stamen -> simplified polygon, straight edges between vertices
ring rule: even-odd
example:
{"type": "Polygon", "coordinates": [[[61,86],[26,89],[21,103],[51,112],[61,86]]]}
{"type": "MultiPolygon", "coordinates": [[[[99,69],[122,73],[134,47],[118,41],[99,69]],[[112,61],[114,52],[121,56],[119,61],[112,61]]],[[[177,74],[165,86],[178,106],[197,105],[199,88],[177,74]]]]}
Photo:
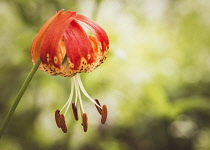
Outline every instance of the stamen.
{"type": "Polygon", "coordinates": [[[58,127],[58,128],[62,127],[60,125],[60,110],[57,109],[55,112],[55,120],[58,127]]]}
{"type": "Polygon", "coordinates": [[[83,113],[82,116],[82,124],[84,132],[87,132],[88,126],[88,118],[86,113],[83,113]]]}
{"type": "MultiPolygon", "coordinates": [[[[79,101],[79,105],[80,107],[81,113],[84,113],[84,108],[83,107],[82,100],[79,87],[78,84],[78,80],[77,82],[76,78],[74,78],[75,80],[74,79],[75,84],[75,88],[77,92],[79,101]]],[[[75,75],[75,77],[76,77],[76,76],[75,75]]],[[[77,101],[77,98],[76,99],[77,101]]]]}
{"type": "Polygon", "coordinates": [[[55,120],[58,127],[59,129],[60,127],[65,134],[67,132],[67,128],[64,115],[65,116],[71,104],[72,103],[72,108],[75,120],[78,121],[79,117],[78,118],[78,113],[77,106],[79,105],[82,118],[82,124],[84,132],[87,132],[88,128],[88,117],[86,113],[84,113],[84,110],[82,102],[81,92],[90,100],[94,103],[97,110],[100,113],[101,117],[101,123],[103,124],[106,122],[108,113],[107,106],[105,105],[101,106],[99,100],[95,99],[95,100],[90,97],[86,91],[84,87],[80,78],[79,74],[78,74],[71,78],[71,90],[68,101],[66,103],[61,110],[58,110],[58,108],[55,112],[55,120]],[[61,112],[64,108],[65,110],[64,114],[61,114],[61,112]],[[74,98],[75,100],[75,102],[71,103],[74,98]],[[77,100],[78,102],[80,104],[77,104],[77,100]]]}
{"type": "MultiPolygon", "coordinates": [[[[74,93],[74,88],[71,89],[71,93],[69,98],[68,101],[70,101],[68,102],[68,105],[64,114],[64,116],[67,112],[70,106],[70,103],[71,103],[73,97],[73,93],[74,93]]],[[[73,86],[72,86],[73,87],[73,86]]]]}
{"type": "Polygon", "coordinates": [[[76,84],[74,85],[75,89],[75,105],[77,105],[77,102],[79,98],[78,95],[78,93],[76,84]]]}
{"type": "Polygon", "coordinates": [[[99,100],[95,99],[95,102],[100,106],[99,108],[96,104],[95,106],[99,113],[102,114],[102,109],[100,108],[101,106],[99,100]]]}
{"type": "Polygon", "coordinates": [[[75,84],[73,79],[71,79],[71,90],[70,95],[68,100],[61,110],[62,112],[63,110],[66,106],[67,106],[66,110],[64,114],[64,116],[67,112],[67,110],[68,110],[73,97],[74,91],[74,84],[75,84]]]}
{"type": "Polygon", "coordinates": [[[100,115],[102,115],[101,119],[101,123],[104,124],[106,121],[108,113],[107,107],[108,106],[104,105],[102,107],[102,114],[100,115]]]}
{"type": "Polygon", "coordinates": [[[72,103],[72,108],[74,116],[76,121],[78,121],[78,113],[77,108],[75,104],[76,103],[72,103]]]}
{"type": "Polygon", "coordinates": [[[67,131],[67,127],[65,122],[65,118],[63,114],[61,114],[60,117],[60,126],[63,132],[66,133],[67,131]]]}
{"type": "Polygon", "coordinates": [[[77,79],[77,81],[81,90],[86,97],[90,100],[96,105],[101,108],[101,106],[100,106],[89,96],[84,87],[80,78],[79,74],[75,75],[75,76],[77,79]]]}

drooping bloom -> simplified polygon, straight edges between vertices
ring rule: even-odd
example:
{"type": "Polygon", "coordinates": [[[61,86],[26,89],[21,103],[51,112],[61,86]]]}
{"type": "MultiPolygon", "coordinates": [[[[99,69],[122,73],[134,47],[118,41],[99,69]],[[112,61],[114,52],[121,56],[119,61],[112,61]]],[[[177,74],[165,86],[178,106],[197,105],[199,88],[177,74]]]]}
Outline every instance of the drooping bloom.
{"type": "Polygon", "coordinates": [[[77,108],[79,107],[81,113],[82,121],[82,125],[85,132],[87,131],[88,125],[88,119],[87,115],[84,111],[80,91],[90,100],[94,103],[97,109],[101,115],[101,123],[105,123],[107,116],[107,109],[106,105],[101,106],[98,100],[90,97],[86,91],[82,83],[80,78],[79,73],[86,72],[91,72],[103,63],[107,56],[109,47],[109,42],[108,37],[105,31],[96,23],[92,20],[84,16],[72,11],[68,11],[60,10],[45,23],[39,31],[34,40],[32,44],[31,51],[32,62],[35,63],[39,59],[42,61],[38,69],[46,72],[51,75],[60,75],[66,77],[71,77],[71,90],[70,95],[68,100],[64,106],[61,110],[56,110],[55,115],[57,126],[63,130],[63,132],[67,132],[67,129],[65,121],[65,116],[70,106],[71,105],[75,119],[78,120],[78,112],[77,108]],[[86,32],[81,25],[82,24],[85,26],[92,32],[94,36],[88,36],[86,32]]]}

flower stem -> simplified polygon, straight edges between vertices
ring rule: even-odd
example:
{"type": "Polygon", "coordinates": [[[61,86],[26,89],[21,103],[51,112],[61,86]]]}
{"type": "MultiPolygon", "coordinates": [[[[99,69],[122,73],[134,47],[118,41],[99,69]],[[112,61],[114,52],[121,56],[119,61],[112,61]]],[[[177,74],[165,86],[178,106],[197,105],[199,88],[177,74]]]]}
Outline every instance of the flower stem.
{"type": "Polygon", "coordinates": [[[26,78],[23,84],[16,97],[14,102],[6,116],[0,128],[0,138],[1,138],[6,127],[9,121],[18,105],[20,101],[20,100],[22,97],[29,84],[37,70],[41,62],[40,60],[37,60],[36,64],[33,67],[26,78]]]}

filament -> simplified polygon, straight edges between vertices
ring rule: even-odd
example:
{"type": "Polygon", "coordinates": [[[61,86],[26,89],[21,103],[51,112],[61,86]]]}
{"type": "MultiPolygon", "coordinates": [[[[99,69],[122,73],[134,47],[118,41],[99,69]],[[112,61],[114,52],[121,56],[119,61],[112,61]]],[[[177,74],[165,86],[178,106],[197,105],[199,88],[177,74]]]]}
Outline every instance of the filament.
{"type": "Polygon", "coordinates": [[[80,78],[79,74],[77,75],[76,76],[77,80],[80,88],[84,95],[96,105],[100,108],[102,107],[96,103],[95,100],[90,97],[86,91],[84,87],[80,78]]]}

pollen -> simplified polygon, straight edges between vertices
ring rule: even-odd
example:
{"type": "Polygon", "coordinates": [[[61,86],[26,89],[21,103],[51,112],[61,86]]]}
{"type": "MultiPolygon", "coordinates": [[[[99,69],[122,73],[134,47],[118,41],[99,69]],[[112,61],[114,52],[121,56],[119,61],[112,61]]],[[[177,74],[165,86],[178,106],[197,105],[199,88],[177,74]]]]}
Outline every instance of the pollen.
{"type": "Polygon", "coordinates": [[[72,108],[74,116],[76,121],[78,121],[78,113],[77,108],[75,104],[76,103],[72,103],[72,108]]]}
{"type": "Polygon", "coordinates": [[[101,122],[103,125],[106,121],[108,113],[107,106],[105,105],[103,105],[102,110],[102,115],[101,113],[102,119],[101,117],[101,122]]]}
{"type": "Polygon", "coordinates": [[[60,114],[60,110],[57,109],[55,112],[55,117],[56,123],[59,129],[60,127],[65,134],[67,131],[67,127],[65,122],[65,118],[63,114],[60,114]]]}
{"type": "Polygon", "coordinates": [[[61,127],[60,124],[60,112],[61,111],[57,110],[55,112],[55,117],[56,123],[59,129],[61,127]]]}
{"type": "Polygon", "coordinates": [[[60,117],[60,127],[65,134],[67,131],[67,127],[65,122],[65,118],[63,114],[61,114],[60,117]]]}
{"type": "Polygon", "coordinates": [[[82,116],[82,124],[84,132],[87,132],[88,126],[88,118],[86,113],[83,113],[82,116]]]}
{"type": "Polygon", "coordinates": [[[95,99],[95,101],[97,104],[99,104],[97,105],[95,104],[95,106],[98,112],[99,112],[99,114],[102,114],[102,109],[99,100],[95,99]],[[98,105],[99,105],[99,106],[98,105]],[[100,106],[100,107],[99,107],[100,106]]]}

